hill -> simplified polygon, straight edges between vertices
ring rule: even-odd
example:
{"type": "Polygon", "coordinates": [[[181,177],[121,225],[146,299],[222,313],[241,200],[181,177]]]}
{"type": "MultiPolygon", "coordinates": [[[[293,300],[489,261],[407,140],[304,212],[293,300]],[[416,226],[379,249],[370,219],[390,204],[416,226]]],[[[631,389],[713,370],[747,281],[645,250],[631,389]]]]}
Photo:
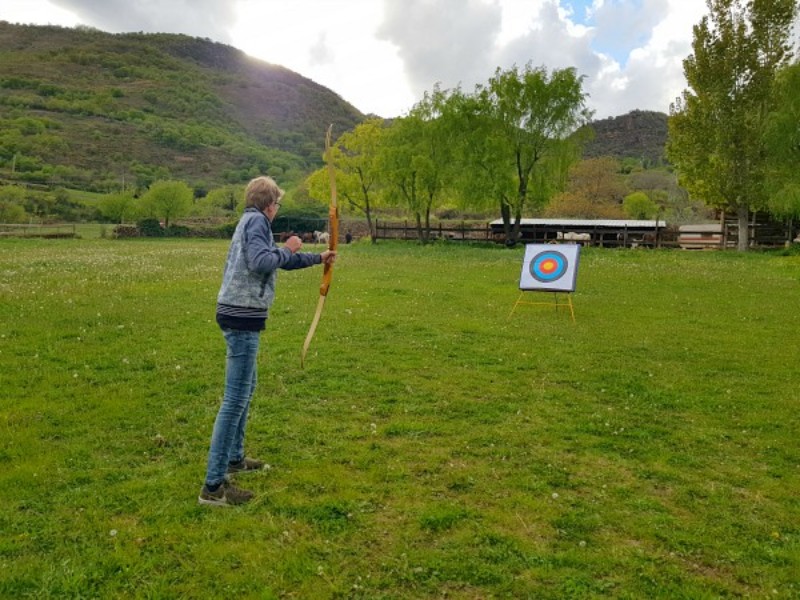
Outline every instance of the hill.
{"type": "Polygon", "coordinates": [[[665,162],[665,148],[667,140],[667,115],[659,112],[635,110],[625,115],[595,121],[591,125],[595,132],[595,138],[585,146],[584,158],[594,158],[602,156],[610,156],[621,160],[630,159],[642,160],[646,166],[660,165],[665,162]]]}
{"type": "Polygon", "coordinates": [[[17,25],[0,22],[0,177],[97,191],[118,190],[122,184],[145,186],[155,179],[173,177],[185,180],[198,187],[243,181],[256,174],[267,172],[285,183],[293,182],[321,164],[325,130],[331,122],[339,133],[352,129],[365,116],[329,89],[283,67],[256,60],[227,45],[176,34],[110,34],[87,28],[17,25]]]}

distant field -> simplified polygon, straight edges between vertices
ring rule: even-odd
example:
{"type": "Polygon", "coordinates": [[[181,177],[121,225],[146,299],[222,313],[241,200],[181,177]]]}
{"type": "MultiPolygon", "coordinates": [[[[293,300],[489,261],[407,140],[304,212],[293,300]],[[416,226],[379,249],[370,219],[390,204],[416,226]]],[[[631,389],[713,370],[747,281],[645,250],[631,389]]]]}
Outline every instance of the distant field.
{"type": "Polygon", "coordinates": [[[185,240],[2,240],[0,246],[0,598],[53,598],[638,598],[800,598],[800,343],[800,255],[584,249],[574,299],[577,323],[547,307],[520,306],[512,319],[523,249],[394,243],[345,245],[305,371],[298,355],[316,304],[320,269],[280,273],[277,300],[262,341],[260,380],[248,433],[250,451],[273,467],[239,482],[258,493],[255,502],[242,508],[213,510],[197,504],[211,428],[221,393],[225,349],[214,321],[214,303],[228,242],[185,240]]]}

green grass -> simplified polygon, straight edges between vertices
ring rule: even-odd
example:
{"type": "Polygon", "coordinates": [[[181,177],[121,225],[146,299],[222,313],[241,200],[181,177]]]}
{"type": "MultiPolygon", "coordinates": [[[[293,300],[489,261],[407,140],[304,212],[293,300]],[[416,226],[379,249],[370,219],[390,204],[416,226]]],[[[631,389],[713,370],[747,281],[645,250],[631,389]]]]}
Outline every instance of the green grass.
{"type": "Polygon", "coordinates": [[[214,307],[227,241],[2,240],[0,244],[0,532],[0,597],[73,598],[442,598],[800,598],[800,389],[798,385],[800,262],[798,255],[583,250],[575,298],[576,322],[546,307],[520,306],[511,320],[523,251],[441,245],[385,244],[343,246],[322,321],[303,370],[298,355],[317,301],[319,269],[281,273],[276,302],[261,344],[260,379],[248,431],[249,450],[273,467],[245,480],[258,497],[246,507],[223,510],[197,506],[210,432],[221,394],[225,349],[214,321],[214,307]]]}
{"type": "Polygon", "coordinates": [[[74,223],[38,224],[20,224],[5,225],[2,229],[4,237],[52,237],[57,236],[66,237],[73,236],[80,239],[95,240],[99,238],[111,237],[116,224],[90,223],[74,223]]]}

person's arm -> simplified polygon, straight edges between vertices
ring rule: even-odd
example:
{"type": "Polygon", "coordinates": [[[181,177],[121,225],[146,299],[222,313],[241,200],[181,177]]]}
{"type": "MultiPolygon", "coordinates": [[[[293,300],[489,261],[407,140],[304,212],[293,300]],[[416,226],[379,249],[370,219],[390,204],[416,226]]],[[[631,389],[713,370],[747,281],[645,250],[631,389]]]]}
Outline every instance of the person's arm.
{"type": "Polygon", "coordinates": [[[289,260],[285,265],[281,265],[280,268],[286,270],[292,270],[305,268],[322,263],[322,258],[320,254],[306,253],[296,252],[291,256],[289,260]]]}
{"type": "Polygon", "coordinates": [[[244,233],[244,250],[246,262],[248,269],[257,273],[268,273],[282,267],[292,261],[293,251],[288,245],[281,248],[276,247],[271,239],[272,233],[265,218],[252,218],[246,225],[244,233]]]}

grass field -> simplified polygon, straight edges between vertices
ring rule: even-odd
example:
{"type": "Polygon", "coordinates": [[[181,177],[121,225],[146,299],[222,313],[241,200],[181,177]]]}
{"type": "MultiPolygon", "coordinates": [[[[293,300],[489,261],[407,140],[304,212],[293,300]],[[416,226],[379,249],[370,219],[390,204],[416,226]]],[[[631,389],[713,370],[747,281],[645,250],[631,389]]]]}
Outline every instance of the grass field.
{"type": "Polygon", "coordinates": [[[298,355],[316,304],[320,269],[281,273],[276,303],[262,341],[259,382],[248,432],[250,454],[265,459],[272,469],[238,480],[258,497],[244,508],[214,509],[197,505],[211,429],[223,385],[224,345],[214,322],[215,299],[227,246],[225,241],[0,240],[0,597],[7,598],[762,598],[800,598],[800,255],[584,249],[574,302],[577,321],[546,307],[520,306],[511,320],[523,250],[391,243],[343,247],[323,317],[303,371],[298,355]]]}

